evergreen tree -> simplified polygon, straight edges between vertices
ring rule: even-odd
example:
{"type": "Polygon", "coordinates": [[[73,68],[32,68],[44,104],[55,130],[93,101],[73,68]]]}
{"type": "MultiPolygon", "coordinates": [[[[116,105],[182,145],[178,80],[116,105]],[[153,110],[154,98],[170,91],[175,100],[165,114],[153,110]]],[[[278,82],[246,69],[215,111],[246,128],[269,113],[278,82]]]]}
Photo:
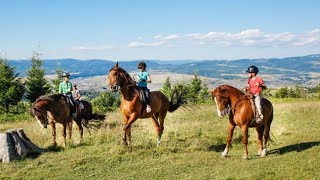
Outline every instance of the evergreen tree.
{"type": "Polygon", "coordinates": [[[192,79],[190,84],[189,86],[189,90],[188,97],[190,102],[195,103],[203,102],[205,101],[207,96],[208,96],[208,88],[206,84],[202,81],[198,74],[198,72],[195,72],[194,75],[193,79],[192,79]]]}
{"type": "Polygon", "coordinates": [[[31,68],[27,71],[27,75],[26,88],[27,94],[26,98],[31,102],[34,102],[39,96],[44,95],[50,92],[50,86],[44,76],[45,76],[45,71],[42,67],[42,61],[40,58],[40,54],[35,52],[34,52],[32,57],[31,60],[31,68]]]}
{"type": "Polygon", "coordinates": [[[51,81],[53,85],[53,91],[56,93],[60,92],[59,91],[59,84],[61,83],[62,77],[63,71],[64,73],[63,68],[62,70],[59,66],[55,71],[57,76],[55,77],[57,78],[51,81]]]}
{"type": "Polygon", "coordinates": [[[162,88],[161,91],[166,97],[170,98],[172,94],[172,90],[170,78],[171,77],[167,77],[165,83],[164,83],[162,88]]]}
{"type": "Polygon", "coordinates": [[[15,74],[15,68],[9,66],[6,59],[0,58],[0,104],[4,109],[7,114],[8,114],[10,105],[15,105],[21,100],[24,93],[24,88],[22,84],[18,78],[18,74],[15,74]]]}

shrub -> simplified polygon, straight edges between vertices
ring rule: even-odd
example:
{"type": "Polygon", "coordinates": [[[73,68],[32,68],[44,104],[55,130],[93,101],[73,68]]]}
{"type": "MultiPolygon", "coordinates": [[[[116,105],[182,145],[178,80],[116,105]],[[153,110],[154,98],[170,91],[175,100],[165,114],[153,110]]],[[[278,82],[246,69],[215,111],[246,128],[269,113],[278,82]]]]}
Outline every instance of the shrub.
{"type": "Polygon", "coordinates": [[[99,95],[91,100],[91,102],[93,107],[93,111],[96,112],[101,113],[105,113],[109,111],[113,111],[117,108],[119,107],[120,103],[120,99],[119,94],[117,94],[110,92],[104,92],[99,95]]]}

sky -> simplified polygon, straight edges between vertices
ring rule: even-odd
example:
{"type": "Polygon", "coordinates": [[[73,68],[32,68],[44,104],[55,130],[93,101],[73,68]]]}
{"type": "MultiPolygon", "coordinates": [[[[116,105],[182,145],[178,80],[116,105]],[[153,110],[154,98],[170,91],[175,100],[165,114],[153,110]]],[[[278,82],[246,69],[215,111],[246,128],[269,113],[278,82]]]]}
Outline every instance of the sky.
{"type": "Polygon", "coordinates": [[[0,0],[0,57],[8,59],[30,59],[34,51],[42,54],[42,59],[52,59],[73,58],[86,60],[91,59],[101,59],[118,61],[129,60],[213,60],[220,59],[229,60],[247,58],[278,58],[294,56],[300,56],[320,53],[320,0],[268,0],[262,1],[250,0],[132,0],[6,0],[0,0]]]}

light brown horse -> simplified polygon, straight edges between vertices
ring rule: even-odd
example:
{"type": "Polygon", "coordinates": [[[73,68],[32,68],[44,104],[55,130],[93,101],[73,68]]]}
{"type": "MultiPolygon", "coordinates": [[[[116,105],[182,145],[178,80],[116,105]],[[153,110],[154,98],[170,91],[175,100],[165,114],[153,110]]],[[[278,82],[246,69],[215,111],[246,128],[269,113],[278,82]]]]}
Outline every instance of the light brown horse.
{"type": "Polygon", "coordinates": [[[119,67],[118,62],[114,67],[110,69],[108,78],[109,82],[110,89],[114,92],[121,91],[121,103],[120,107],[123,117],[124,122],[123,135],[123,144],[127,145],[131,143],[131,124],[135,122],[139,118],[151,118],[157,132],[157,145],[159,145],[160,141],[164,128],[164,120],[166,116],[167,111],[172,112],[174,111],[183,104],[182,97],[176,94],[174,95],[176,99],[169,102],[168,98],[162,93],[158,91],[154,91],[150,93],[150,100],[151,112],[147,113],[145,109],[145,104],[140,100],[139,89],[136,85],[136,83],[125,70],[119,67]]]}
{"type": "MultiPolygon", "coordinates": [[[[36,118],[39,123],[43,128],[47,128],[47,125],[50,124],[52,128],[52,142],[53,146],[57,146],[56,139],[56,123],[59,123],[63,125],[62,133],[64,140],[63,146],[66,146],[66,131],[68,126],[68,133],[69,139],[71,139],[72,131],[72,123],[73,118],[71,114],[70,107],[65,96],[61,94],[55,94],[51,95],[47,95],[41,96],[33,103],[31,110],[31,114],[36,118]]],[[[78,126],[79,131],[80,135],[80,144],[83,140],[83,130],[82,123],[87,124],[88,120],[92,117],[92,108],[90,103],[86,101],[83,101],[84,109],[80,112],[79,108],[77,108],[77,116],[74,120],[78,126]]]]}
{"type": "Polygon", "coordinates": [[[269,139],[270,128],[273,118],[273,107],[270,101],[266,99],[262,98],[262,112],[264,116],[262,123],[257,124],[254,119],[254,115],[253,110],[251,106],[250,101],[242,92],[234,87],[227,85],[221,85],[211,92],[212,98],[216,103],[218,114],[221,117],[228,114],[229,116],[228,132],[228,136],[226,146],[224,151],[221,156],[225,157],[228,155],[230,144],[232,140],[233,132],[235,127],[238,126],[242,129],[243,133],[244,154],[243,158],[248,160],[248,151],[247,147],[248,139],[248,127],[255,127],[258,134],[258,154],[262,157],[267,155],[267,149],[266,145],[269,139]]]}

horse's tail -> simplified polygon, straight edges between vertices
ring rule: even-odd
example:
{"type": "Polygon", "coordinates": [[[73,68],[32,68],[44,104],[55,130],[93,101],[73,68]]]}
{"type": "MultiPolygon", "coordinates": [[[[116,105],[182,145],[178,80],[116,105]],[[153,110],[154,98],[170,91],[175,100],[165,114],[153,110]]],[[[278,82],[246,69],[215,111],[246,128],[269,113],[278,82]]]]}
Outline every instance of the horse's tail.
{"type": "Polygon", "coordinates": [[[103,120],[105,119],[105,115],[97,114],[92,112],[93,110],[92,111],[92,106],[90,102],[83,100],[81,102],[84,106],[84,108],[81,114],[81,118],[87,121],[95,119],[98,120],[103,120]]]}
{"type": "Polygon", "coordinates": [[[182,92],[177,89],[179,88],[174,88],[172,92],[171,98],[170,99],[170,103],[169,101],[170,105],[168,111],[171,112],[175,111],[176,110],[181,106],[183,106],[186,102],[186,101],[182,92]]]}
{"type": "Polygon", "coordinates": [[[90,120],[94,119],[97,120],[104,120],[106,116],[101,114],[93,113],[94,114],[90,114],[92,115],[86,119],[86,118],[83,119],[90,120]]]}

